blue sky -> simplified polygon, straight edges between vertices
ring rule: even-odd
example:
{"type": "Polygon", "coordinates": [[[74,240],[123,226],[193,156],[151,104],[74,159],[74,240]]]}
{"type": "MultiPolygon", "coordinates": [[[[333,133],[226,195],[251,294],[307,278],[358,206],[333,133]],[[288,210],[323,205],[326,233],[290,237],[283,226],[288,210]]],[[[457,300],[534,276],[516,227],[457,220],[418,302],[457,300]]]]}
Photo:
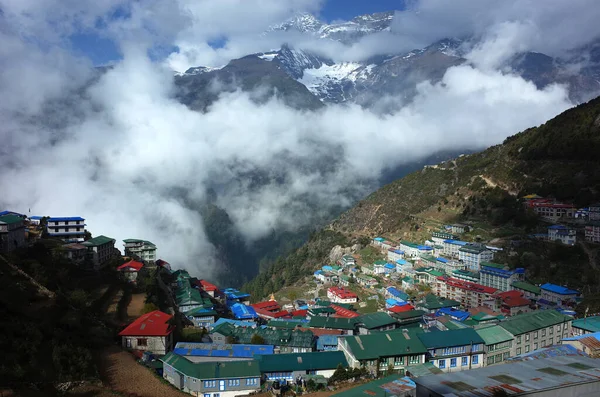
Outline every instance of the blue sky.
{"type": "MultiPolygon", "coordinates": [[[[320,13],[319,18],[329,23],[338,20],[348,20],[359,15],[378,12],[402,9],[404,0],[326,0],[324,3],[320,13]]],[[[87,57],[92,61],[94,65],[104,65],[119,60],[121,56],[116,45],[109,39],[100,36],[94,33],[79,33],[72,35],[69,39],[69,43],[74,53],[87,57]]],[[[123,11],[118,11],[114,14],[116,18],[124,16],[123,11]]]]}

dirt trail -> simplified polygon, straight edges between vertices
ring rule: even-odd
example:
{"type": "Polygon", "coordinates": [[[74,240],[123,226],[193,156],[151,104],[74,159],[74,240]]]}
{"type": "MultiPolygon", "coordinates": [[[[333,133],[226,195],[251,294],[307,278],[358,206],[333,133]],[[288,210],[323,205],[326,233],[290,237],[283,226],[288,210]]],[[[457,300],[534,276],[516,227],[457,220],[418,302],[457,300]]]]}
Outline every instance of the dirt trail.
{"type": "Polygon", "coordinates": [[[148,397],[181,397],[186,395],[186,394],[163,382],[148,369],[137,363],[132,355],[116,346],[111,346],[102,352],[100,357],[99,368],[101,378],[105,385],[116,392],[123,393],[131,396],[148,397]]]}
{"type": "Polygon", "coordinates": [[[127,308],[127,314],[130,320],[132,320],[140,316],[144,307],[146,295],[145,293],[132,294],[132,298],[127,308]]]}

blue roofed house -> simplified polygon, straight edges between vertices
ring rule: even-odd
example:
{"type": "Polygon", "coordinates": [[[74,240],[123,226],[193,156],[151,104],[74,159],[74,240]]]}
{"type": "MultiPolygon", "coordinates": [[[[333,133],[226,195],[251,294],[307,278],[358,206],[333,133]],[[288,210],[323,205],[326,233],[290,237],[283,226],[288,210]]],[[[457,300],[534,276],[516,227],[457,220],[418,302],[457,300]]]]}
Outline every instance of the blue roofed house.
{"type": "Polygon", "coordinates": [[[523,281],[525,270],[524,268],[511,269],[506,265],[488,262],[482,262],[480,265],[480,284],[489,287],[495,288],[504,291],[508,291],[513,289],[512,285],[516,282],[523,281]]]}
{"type": "Polygon", "coordinates": [[[471,314],[467,311],[463,311],[453,308],[441,308],[434,314],[437,316],[448,316],[455,320],[462,322],[468,319],[470,315],[471,314]]]}
{"type": "Polygon", "coordinates": [[[437,270],[442,271],[450,276],[456,270],[463,270],[465,267],[465,265],[455,260],[448,259],[443,257],[436,257],[434,262],[432,266],[437,270]]]}
{"type": "Polygon", "coordinates": [[[228,288],[223,291],[226,298],[226,303],[229,307],[236,303],[246,304],[250,304],[250,294],[242,292],[236,289],[232,288],[228,288]]]}
{"type": "Polygon", "coordinates": [[[340,335],[334,334],[322,334],[317,337],[316,348],[317,351],[337,351],[338,345],[338,336],[340,335]]]}
{"type": "Polygon", "coordinates": [[[494,251],[490,250],[483,245],[479,244],[469,244],[463,246],[459,248],[458,257],[461,262],[465,265],[466,269],[474,271],[479,271],[482,262],[492,262],[494,255],[494,251]]]}
{"type": "Polygon", "coordinates": [[[463,241],[451,239],[448,239],[443,241],[443,249],[444,255],[451,257],[458,258],[460,248],[467,245],[468,243],[463,241]]]}
{"type": "Polygon", "coordinates": [[[414,269],[413,263],[408,261],[404,259],[399,259],[395,261],[396,265],[396,270],[398,273],[402,273],[404,274],[414,269]]]}
{"type": "Polygon", "coordinates": [[[390,263],[386,263],[384,266],[384,271],[386,274],[395,273],[396,271],[396,266],[390,263]]]}
{"type": "Polygon", "coordinates": [[[404,255],[405,255],[404,251],[394,248],[389,248],[387,254],[387,260],[391,262],[395,262],[399,259],[404,259],[404,255]]]}
{"type": "Polygon", "coordinates": [[[418,334],[418,337],[427,349],[429,361],[433,363],[436,367],[445,372],[453,372],[470,369],[477,368],[484,366],[484,352],[485,342],[473,328],[463,328],[439,332],[431,332],[418,334]]]}
{"type": "Polygon", "coordinates": [[[567,288],[567,287],[557,285],[549,283],[547,283],[540,286],[542,297],[546,301],[554,303],[559,306],[565,306],[572,307],[576,303],[576,299],[582,295],[579,291],[567,288]]]}
{"type": "Polygon", "coordinates": [[[213,308],[209,307],[198,307],[187,311],[184,313],[185,317],[193,323],[195,327],[210,328],[214,324],[217,313],[213,308]]]}
{"type": "Polygon", "coordinates": [[[569,245],[575,245],[576,241],[576,230],[563,225],[553,225],[548,228],[548,241],[558,241],[564,244],[569,245]]]}
{"type": "Polygon", "coordinates": [[[47,219],[46,230],[49,237],[58,238],[66,242],[83,242],[85,235],[85,219],[81,217],[51,217],[47,219]]]}
{"type": "Polygon", "coordinates": [[[178,342],[172,352],[178,355],[186,357],[190,362],[227,361],[243,361],[252,360],[255,355],[274,354],[274,345],[240,344],[224,344],[206,343],[184,342],[178,342]]]}
{"type": "Polygon", "coordinates": [[[230,308],[235,318],[239,320],[253,320],[259,317],[254,308],[250,306],[240,303],[234,303],[230,308]]]}
{"type": "Polygon", "coordinates": [[[408,294],[404,292],[399,290],[395,287],[391,286],[392,287],[387,287],[385,291],[385,297],[387,298],[391,298],[402,301],[407,301],[409,298],[408,294]]]}

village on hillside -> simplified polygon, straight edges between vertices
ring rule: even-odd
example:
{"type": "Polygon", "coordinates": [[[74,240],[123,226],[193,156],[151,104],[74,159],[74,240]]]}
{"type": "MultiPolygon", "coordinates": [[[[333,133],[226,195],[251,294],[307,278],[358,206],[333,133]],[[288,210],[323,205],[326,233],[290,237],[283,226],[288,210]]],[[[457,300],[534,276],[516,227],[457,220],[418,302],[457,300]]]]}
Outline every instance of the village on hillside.
{"type": "MultiPolygon", "coordinates": [[[[322,390],[338,396],[438,396],[470,394],[484,396],[517,395],[584,395],[600,388],[600,316],[589,313],[578,319],[574,308],[582,298],[581,292],[564,285],[529,283],[522,268],[510,268],[493,260],[502,249],[486,242],[463,242],[460,236],[468,231],[469,225],[452,224],[433,232],[427,241],[398,241],[378,236],[358,252],[342,252],[333,263],[325,263],[312,277],[311,288],[292,292],[284,299],[255,297],[230,286],[217,284],[159,258],[157,245],[144,239],[130,238],[123,241],[123,253],[115,246],[116,240],[105,235],[91,236],[82,217],[39,217],[4,211],[0,213],[1,252],[6,253],[44,238],[62,242],[56,251],[76,265],[97,272],[113,265],[122,282],[135,286],[144,276],[154,287],[145,292],[146,312],[121,326],[118,335],[120,348],[135,355],[138,365],[164,379],[173,389],[196,396],[229,397],[266,392],[276,395],[293,395],[322,390]]],[[[552,223],[568,218],[583,220],[586,239],[592,243],[600,243],[600,205],[579,209],[532,195],[525,197],[525,204],[552,223]]],[[[577,240],[573,227],[550,223],[547,235],[535,237],[572,246],[577,240]]]]}

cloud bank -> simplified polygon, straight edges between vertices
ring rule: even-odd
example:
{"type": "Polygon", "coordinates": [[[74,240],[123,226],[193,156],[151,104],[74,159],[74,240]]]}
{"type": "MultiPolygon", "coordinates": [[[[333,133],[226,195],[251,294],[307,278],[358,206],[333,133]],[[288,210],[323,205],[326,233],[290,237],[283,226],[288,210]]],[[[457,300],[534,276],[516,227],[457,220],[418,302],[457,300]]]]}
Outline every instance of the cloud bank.
{"type": "MultiPolygon", "coordinates": [[[[200,214],[188,203],[204,201],[209,188],[215,192],[218,204],[228,212],[237,228],[249,243],[275,230],[293,230],[311,220],[309,214],[351,204],[352,198],[366,194],[383,170],[414,161],[441,150],[477,149],[499,143],[507,136],[543,122],[571,106],[565,87],[553,85],[542,90],[516,76],[495,70],[496,62],[507,54],[501,49],[516,38],[499,24],[482,35],[486,38],[472,54],[473,64],[450,68],[440,83],[421,82],[414,101],[385,116],[357,106],[329,106],[315,113],[292,109],[275,99],[259,105],[242,91],[224,94],[205,113],[193,112],[176,100],[170,63],[152,61],[147,51],[157,41],[181,46],[184,36],[190,42],[201,40],[209,58],[220,51],[205,44],[210,40],[264,30],[265,26],[301,10],[318,10],[318,1],[290,1],[222,2],[182,2],[167,14],[158,3],[127,5],[107,2],[91,10],[73,10],[73,14],[31,13],[4,2],[0,34],[0,93],[4,99],[0,104],[1,166],[1,204],[8,209],[52,216],[85,216],[90,232],[117,238],[144,238],[158,245],[160,256],[180,268],[187,268],[204,277],[218,274],[214,248],[207,239],[200,214]],[[76,26],[61,27],[53,45],[43,45],[21,34],[23,27],[39,17],[41,25],[54,32],[53,21],[63,17],[73,25],[95,26],[102,20],[102,30],[118,38],[124,59],[103,73],[97,73],[86,60],[77,57],[59,42],[76,26]],[[241,7],[229,19],[222,16],[226,7],[241,7]],[[120,7],[123,15],[113,20],[105,16],[120,7]],[[163,15],[170,23],[160,28],[163,15]]],[[[420,40],[431,39],[413,21],[400,19],[406,32],[420,40]]],[[[443,7],[444,2],[422,1],[417,6],[443,7]]],[[[239,51],[249,51],[250,46],[240,45],[239,51]]]]}

